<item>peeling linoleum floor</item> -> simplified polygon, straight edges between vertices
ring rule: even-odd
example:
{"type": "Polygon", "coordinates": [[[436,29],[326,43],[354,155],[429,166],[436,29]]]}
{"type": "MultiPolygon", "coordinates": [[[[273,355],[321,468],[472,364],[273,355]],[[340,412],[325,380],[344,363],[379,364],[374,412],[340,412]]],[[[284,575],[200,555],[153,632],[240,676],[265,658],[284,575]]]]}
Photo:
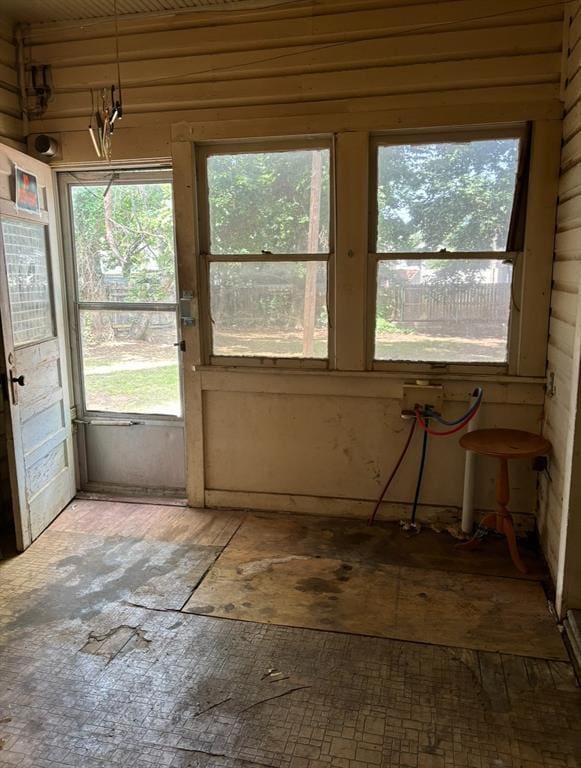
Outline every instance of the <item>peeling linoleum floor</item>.
{"type": "Polygon", "coordinates": [[[364,524],[335,520],[195,511],[177,507],[76,500],[25,554],[0,562],[0,765],[26,768],[164,766],[207,768],[369,768],[386,765],[413,768],[575,768],[581,764],[581,695],[543,595],[543,568],[525,547],[529,578],[515,578],[502,544],[493,540],[483,553],[458,553],[450,536],[425,531],[413,541],[391,525],[367,529],[364,524]]]}

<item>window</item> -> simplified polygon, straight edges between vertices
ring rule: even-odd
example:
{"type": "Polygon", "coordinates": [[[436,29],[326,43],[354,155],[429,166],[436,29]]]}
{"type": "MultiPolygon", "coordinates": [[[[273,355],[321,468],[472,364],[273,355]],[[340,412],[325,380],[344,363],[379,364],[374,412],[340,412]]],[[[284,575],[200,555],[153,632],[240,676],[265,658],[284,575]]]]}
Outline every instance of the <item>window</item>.
{"type": "Polygon", "coordinates": [[[261,148],[239,146],[234,148],[206,147],[200,152],[198,169],[200,192],[201,248],[205,261],[211,320],[209,344],[213,358],[260,358],[263,362],[275,358],[327,359],[328,353],[328,327],[327,304],[328,265],[332,246],[330,164],[330,145],[318,143],[303,146],[271,145],[261,148]]]}
{"type": "Polygon", "coordinates": [[[381,140],[376,143],[374,235],[371,257],[376,265],[374,360],[382,361],[453,363],[506,363],[507,355],[513,260],[508,248],[519,159],[520,137],[513,134],[493,138],[453,139],[389,144],[381,140]]]}
{"type": "Polygon", "coordinates": [[[17,347],[54,337],[53,309],[45,231],[45,225],[14,219],[2,219],[2,234],[4,247],[13,337],[15,346],[17,347]]]}
{"type": "Polygon", "coordinates": [[[76,290],[75,302],[85,412],[145,414],[175,416],[181,415],[181,402],[177,336],[177,312],[172,190],[170,181],[142,181],[136,171],[131,180],[111,179],[110,173],[96,182],[70,184],[70,196],[76,290]]]}

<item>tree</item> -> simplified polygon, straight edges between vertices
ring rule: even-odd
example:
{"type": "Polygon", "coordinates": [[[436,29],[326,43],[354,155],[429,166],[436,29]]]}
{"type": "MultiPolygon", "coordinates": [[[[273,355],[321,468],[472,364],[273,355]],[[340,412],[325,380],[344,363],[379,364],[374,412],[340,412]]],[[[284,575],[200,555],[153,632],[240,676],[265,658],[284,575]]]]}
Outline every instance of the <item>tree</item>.
{"type": "Polygon", "coordinates": [[[517,139],[497,139],[459,143],[410,144],[381,147],[379,151],[378,182],[378,251],[412,252],[423,251],[437,252],[443,248],[454,251],[486,251],[503,250],[506,245],[512,206],[517,166],[518,144],[517,139]]]}
{"type": "MultiPolygon", "coordinates": [[[[506,248],[514,194],[518,157],[518,141],[514,139],[489,140],[453,143],[429,143],[385,146],[379,149],[378,176],[378,222],[377,251],[382,252],[430,252],[436,254],[441,251],[500,251],[506,248]]],[[[444,303],[449,299],[454,286],[475,284],[485,280],[488,269],[480,260],[447,259],[444,252],[441,257],[424,262],[420,276],[421,282],[428,286],[432,299],[444,303]]],[[[377,304],[379,321],[390,322],[394,316],[394,308],[403,302],[404,271],[389,269],[389,284],[380,287],[377,304]]]]}
{"type": "MultiPolygon", "coordinates": [[[[312,354],[315,329],[325,327],[325,270],[319,262],[288,262],[285,254],[328,253],[330,224],[329,154],[328,150],[261,151],[210,155],[207,159],[211,252],[218,255],[272,255],[271,261],[213,262],[210,271],[212,316],[227,328],[302,332],[304,355],[312,354]]],[[[378,252],[388,252],[491,251],[505,248],[512,205],[518,150],[516,138],[479,141],[413,144],[384,146],[379,149],[378,180],[378,252]]],[[[72,193],[80,300],[175,301],[173,210],[169,183],[114,183],[104,197],[105,185],[75,186],[72,193]]],[[[435,286],[473,283],[483,279],[482,263],[468,260],[447,260],[444,254],[430,261],[430,271],[421,280],[435,286]]],[[[394,266],[380,280],[379,291],[390,289],[394,296],[378,296],[378,310],[387,317],[397,299],[395,287],[409,285],[410,275],[394,266]]],[[[92,331],[105,337],[112,329],[105,321],[106,313],[93,312],[92,331]]]]}
{"type": "MultiPolygon", "coordinates": [[[[113,301],[136,302],[175,301],[175,259],[171,184],[167,183],[147,183],[143,184],[113,184],[105,195],[106,187],[97,185],[76,186],[72,188],[75,253],[77,268],[79,296],[82,301],[113,301]]],[[[85,316],[85,330],[95,341],[113,338],[116,332],[111,323],[111,315],[104,312],[91,312],[85,316]]],[[[132,315],[131,334],[135,337],[145,337],[151,317],[149,312],[132,315]]]]}
{"type": "Polygon", "coordinates": [[[108,300],[110,292],[115,284],[114,276],[122,276],[123,301],[175,301],[175,259],[171,184],[167,183],[148,183],[144,184],[113,184],[105,196],[103,186],[92,185],[73,187],[74,234],[80,297],[85,300],[108,300]]]}
{"type": "Polygon", "coordinates": [[[303,330],[303,355],[312,355],[315,324],[325,322],[325,318],[316,316],[316,305],[325,295],[324,275],[318,262],[290,262],[276,259],[278,255],[327,252],[329,240],[329,153],[325,151],[299,150],[280,152],[262,152],[209,156],[207,171],[208,175],[211,253],[228,255],[273,253],[270,262],[224,262],[212,266],[210,275],[213,318],[232,328],[246,328],[303,330]]]}

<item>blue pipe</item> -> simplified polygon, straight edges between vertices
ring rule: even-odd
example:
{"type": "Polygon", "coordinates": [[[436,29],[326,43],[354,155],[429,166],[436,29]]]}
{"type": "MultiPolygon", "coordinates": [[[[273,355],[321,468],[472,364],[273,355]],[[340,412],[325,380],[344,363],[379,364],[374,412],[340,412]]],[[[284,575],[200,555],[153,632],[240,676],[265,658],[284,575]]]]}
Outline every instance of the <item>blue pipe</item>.
{"type": "Polygon", "coordinates": [[[472,393],[472,397],[476,398],[474,402],[464,414],[458,418],[453,420],[446,420],[438,413],[430,409],[426,413],[426,415],[434,419],[444,426],[455,426],[459,424],[469,417],[476,410],[480,407],[483,394],[483,390],[482,387],[476,387],[472,393]]]}
{"type": "MultiPolygon", "coordinates": [[[[425,466],[428,441],[428,432],[424,431],[423,436],[422,449],[419,469],[411,515],[410,524],[415,526],[416,515],[422,480],[425,466]]],[[[429,422],[428,417],[426,417],[426,426],[429,422]]]]}

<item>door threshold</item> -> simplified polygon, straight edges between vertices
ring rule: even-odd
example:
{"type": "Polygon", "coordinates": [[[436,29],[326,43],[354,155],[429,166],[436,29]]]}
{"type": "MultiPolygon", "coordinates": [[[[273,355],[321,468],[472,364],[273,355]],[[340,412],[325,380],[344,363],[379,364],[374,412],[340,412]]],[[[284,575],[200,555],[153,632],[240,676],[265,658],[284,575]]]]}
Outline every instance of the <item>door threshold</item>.
{"type": "Polygon", "coordinates": [[[75,497],[78,500],[89,500],[128,503],[129,504],[173,506],[180,507],[187,507],[188,503],[186,498],[176,495],[140,495],[130,491],[120,490],[113,492],[78,491],[75,497]]]}

